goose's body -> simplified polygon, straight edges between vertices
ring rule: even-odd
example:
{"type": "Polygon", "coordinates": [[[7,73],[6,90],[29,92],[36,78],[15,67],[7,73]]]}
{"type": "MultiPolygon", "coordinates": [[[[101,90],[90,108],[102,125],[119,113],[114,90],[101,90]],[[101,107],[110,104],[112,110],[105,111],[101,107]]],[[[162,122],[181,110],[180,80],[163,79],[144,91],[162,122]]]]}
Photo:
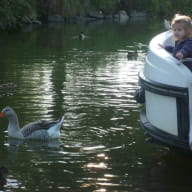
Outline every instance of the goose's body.
{"type": "Polygon", "coordinates": [[[138,54],[137,50],[130,50],[127,52],[127,56],[128,60],[132,59],[136,59],[138,55],[138,54]]]}
{"type": "Polygon", "coordinates": [[[5,107],[0,114],[0,117],[4,117],[5,116],[9,120],[8,129],[8,136],[20,139],[39,139],[44,140],[55,139],[60,137],[60,129],[62,124],[64,120],[64,115],[60,120],[54,121],[50,121],[40,120],[36,122],[32,122],[28,124],[21,128],[20,129],[19,122],[16,112],[10,107],[5,107]]]}
{"type": "Polygon", "coordinates": [[[80,40],[84,40],[86,36],[84,36],[86,35],[82,32],[79,33],[79,38],[80,40]]]}
{"type": "Polygon", "coordinates": [[[138,54],[137,50],[129,50],[127,53],[128,58],[130,56],[137,56],[138,54]]]}

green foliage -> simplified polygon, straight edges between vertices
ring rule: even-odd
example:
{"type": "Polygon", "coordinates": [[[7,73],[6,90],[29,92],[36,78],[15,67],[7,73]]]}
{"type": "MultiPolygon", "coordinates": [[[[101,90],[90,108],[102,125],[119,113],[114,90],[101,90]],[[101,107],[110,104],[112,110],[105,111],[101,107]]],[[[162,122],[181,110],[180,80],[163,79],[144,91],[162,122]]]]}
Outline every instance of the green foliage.
{"type": "Polygon", "coordinates": [[[120,1],[121,7],[121,8],[127,10],[129,12],[131,12],[133,10],[141,11],[146,9],[146,5],[150,6],[149,5],[149,0],[143,0],[145,1],[141,0],[122,0],[120,1]]]}
{"type": "Polygon", "coordinates": [[[20,25],[21,24],[21,20],[24,15],[28,15],[29,12],[31,7],[30,0],[0,0],[0,27],[1,29],[10,28],[14,28],[20,25]]]}
{"type": "Polygon", "coordinates": [[[115,13],[117,10],[122,9],[126,10],[129,13],[134,10],[139,11],[145,11],[148,15],[157,17],[161,16],[168,17],[172,17],[175,13],[179,13],[191,15],[192,5],[191,0],[146,0],[0,0],[0,29],[14,28],[21,25],[21,21],[24,16],[30,16],[35,17],[39,16],[39,18],[45,18],[49,15],[59,15],[63,16],[67,19],[71,20],[70,19],[76,16],[85,15],[89,9],[93,8],[104,13],[115,13]]]}
{"type": "Polygon", "coordinates": [[[191,0],[166,0],[160,1],[162,0],[148,0],[149,2],[147,7],[146,8],[146,9],[150,15],[157,16],[172,16],[176,13],[189,14],[190,16],[191,12],[192,4],[191,5],[191,0]]]}
{"type": "Polygon", "coordinates": [[[36,1],[36,9],[37,17],[38,17],[43,20],[46,20],[46,18],[48,14],[49,8],[49,4],[47,0],[40,0],[36,1]]]}
{"type": "Polygon", "coordinates": [[[86,0],[63,0],[63,14],[65,17],[66,18],[70,18],[74,17],[78,15],[83,15],[85,12],[85,8],[86,0]]]}
{"type": "Polygon", "coordinates": [[[120,4],[120,0],[109,0],[111,1],[107,0],[91,0],[91,3],[99,10],[101,10],[106,13],[112,13],[117,9],[120,4]]]}

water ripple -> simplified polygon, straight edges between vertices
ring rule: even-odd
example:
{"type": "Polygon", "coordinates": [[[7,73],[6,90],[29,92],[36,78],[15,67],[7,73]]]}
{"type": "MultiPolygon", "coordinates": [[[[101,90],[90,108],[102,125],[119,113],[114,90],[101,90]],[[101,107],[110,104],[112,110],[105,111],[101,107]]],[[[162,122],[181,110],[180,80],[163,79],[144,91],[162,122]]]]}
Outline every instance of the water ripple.
{"type": "MultiPolygon", "coordinates": [[[[140,191],[144,174],[145,163],[152,155],[149,146],[145,144],[143,133],[140,129],[139,120],[139,114],[140,108],[133,98],[135,90],[138,86],[138,73],[142,69],[147,47],[137,40],[143,35],[139,30],[134,30],[134,35],[130,33],[134,26],[117,26],[110,23],[107,28],[104,24],[101,28],[88,27],[89,33],[94,35],[84,41],[80,41],[69,37],[77,32],[76,27],[72,26],[56,29],[50,27],[45,33],[44,28],[30,33],[24,34],[19,38],[11,39],[9,43],[5,43],[5,55],[1,54],[1,61],[0,82],[7,80],[16,84],[15,92],[5,93],[0,92],[1,106],[8,105],[12,106],[17,112],[21,126],[27,123],[41,119],[51,120],[60,118],[64,113],[65,119],[61,131],[61,138],[56,141],[43,142],[39,141],[20,141],[7,138],[7,131],[1,133],[1,144],[2,149],[1,162],[9,167],[10,172],[6,191],[30,191],[90,191],[94,192],[117,191],[140,191]],[[138,49],[138,57],[133,59],[127,58],[127,49],[138,49]],[[15,45],[20,45],[20,38],[27,39],[19,48],[15,45]],[[129,38],[136,35],[137,41],[129,38]],[[67,31],[70,27],[71,31],[67,31]]],[[[7,121],[1,120],[2,131],[7,127],[7,121]]]]}

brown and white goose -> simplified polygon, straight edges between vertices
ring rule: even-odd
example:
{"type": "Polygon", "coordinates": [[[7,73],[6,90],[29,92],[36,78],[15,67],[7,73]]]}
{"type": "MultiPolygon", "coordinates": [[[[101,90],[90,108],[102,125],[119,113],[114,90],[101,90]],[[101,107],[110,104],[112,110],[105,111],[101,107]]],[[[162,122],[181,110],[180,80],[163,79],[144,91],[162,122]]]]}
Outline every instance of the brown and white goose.
{"type": "Polygon", "coordinates": [[[0,117],[5,117],[7,118],[9,122],[8,127],[8,136],[15,138],[22,139],[37,139],[44,140],[55,139],[60,137],[60,129],[64,120],[64,116],[62,116],[60,120],[54,121],[52,121],[40,120],[36,122],[32,122],[28,124],[21,128],[20,129],[19,122],[16,112],[11,108],[12,107],[6,106],[0,113],[0,117]]]}

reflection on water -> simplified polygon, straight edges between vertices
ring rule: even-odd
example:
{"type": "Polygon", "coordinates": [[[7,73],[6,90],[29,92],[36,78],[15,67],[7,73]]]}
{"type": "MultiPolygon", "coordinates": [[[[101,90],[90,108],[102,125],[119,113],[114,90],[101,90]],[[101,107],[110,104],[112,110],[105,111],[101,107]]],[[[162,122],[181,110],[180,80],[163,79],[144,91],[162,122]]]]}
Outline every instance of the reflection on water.
{"type": "MultiPolygon", "coordinates": [[[[29,122],[41,119],[58,119],[61,115],[65,114],[65,121],[61,130],[61,139],[47,142],[35,141],[22,141],[7,138],[7,120],[0,119],[1,130],[0,134],[1,138],[0,142],[1,156],[0,163],[9,169],[8,182],[4,189],[8,191],[47,191],[90,191],[94,192],[155,191],[170,191],[170,189],[178,190],[177,183],[171,182],[171,178],[174,180],[180,178],[179,172],[172,172],[178,165],[186,160],[181,156],[172,154],[165,148],[147,143],[139,124],[139,114],[141,106],[134,101],[133,96],[138,84],[138,74],[143,67],[148,42],[154,34],[162,30],[161,24],[142,21],[125,25],[112,24],[102,25],[71,25],[44,26],[31,31],[26,31],[15,34],[2,34],[1,43],[5,46],[0,50],[1,60],[0,83],[13,83],[17,87],[12,91],[0,92],[0,108],[9,105],[15,109],[18,115],[21,126],[29,122]],[[85,31],[88,36],[83,42],[75,38],[80,31],[85,31]],[[128,50],[137,50],[138,56],[133,58],[127,58],[128,50]],[[169,174],[169,179],[164,175],[169,174]],[[163,177],[167,178],[166,183],[163,177]]],[[[189,188],[188,182],[185,187],[189,188]]],[[[181,176],[186,178],[188,175],[181,176]]]]}

